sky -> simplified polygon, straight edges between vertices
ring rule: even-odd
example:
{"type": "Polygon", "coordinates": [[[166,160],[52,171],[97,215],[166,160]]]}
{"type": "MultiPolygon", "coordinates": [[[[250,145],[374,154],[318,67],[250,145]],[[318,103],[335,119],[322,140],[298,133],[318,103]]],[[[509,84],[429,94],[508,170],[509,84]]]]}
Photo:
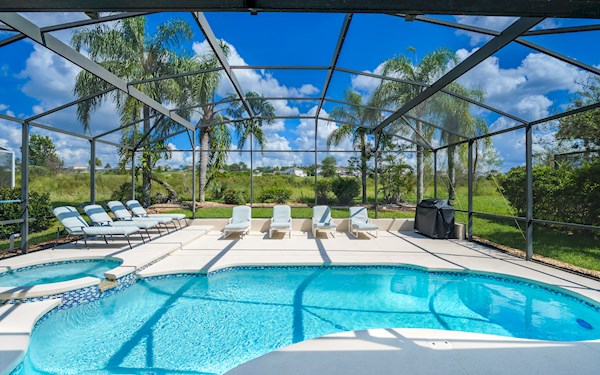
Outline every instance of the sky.
{"type": "MultiPolygon", "coordinates": [[[[344,17],[340,14],[264,13],[254,16],[244,13],[206,13],[207,18],[217,38],[222,39],[230,47],[229,64],[234,65],[286,65],[329,66],[344,17]]],[[[562,112],[590,75],[585,71],[512,42],[459,79],[464,86],[483,90],[487,104],[529,121],[562,112]]],[[[383,62],[390,58],[405,55],[416,61],[436,48],[448,48],[461,62],[490,39],[486,36],[416,21],[408,22],[401,18],[388,15],[356,14],[353,18],[336,66],[359,71],[381,73],[383,62]]],[[[0,48],[0,113],[21,118],[26,118],[73,100],[73,87],[79,68],[31,41],[25,40],[0,48]]],[[[314,116],[328,73],[324,70],[264,70],[245,69],[234,71],[244,91],[253,91],[267,97],[302,97],[316,100],[293,101],[281,100],[272,101],[277,116],[314,116]]],[[[307,119],[275,120],[264,128],[267,138],[266,151],[307,150],[315,148],[315,121],[307,119]]],[[[526,37],[531,41],[593,66],[600,66],[600,50],[595,47],[600,31],[572,34],[526,37]]],[[[83,165],[89,161],[89,141],[32,127],[31,133],[50,135],[66,165],[83,165]]],[[[349,87],[368,97],[379,83],[377,79],[336,71],[326,94],[330,98],[341,100],[349,87]]],[[[494,146],[503,161],[501,169],[505,170],[524,163],[524,131],[503,134],[493,138],[494,146]]],[[[193,41],[180,47],[198,57],[210,50],[202,34],[189,14],[169,13],[146,16],[149,32],[170,18],[177,17],[188,21],[194,31],[193,41]]],[[[314,153],[265,152],[255,154],[254,166],[305,164],[314,163],[314,153]]],[[[108,100],[92,114],[90,134],[95,135],[119,126],[119,119],[114,103],[108,100]]],[[[443,19],[500,31],[516,20],[508,17],[437,16],[443,19]]],[[[74,132],[83,132],[76,115],[76,108],[72,107],[41,118],[39,122],[74,132]]],[[[33,13],[22,14],[40,27],[87,18],[81,13],[33,13]]],[[[12,149],[19,155],[21,134],[19,125],[0,119],[0,146],[12,149]]],[[[471,111],[485,120],[491,132],[516,125],[515,121],[472,106],[471,111]]],[[[553,28],[596,23],[591,20],[546,19],[535,28],[553,28]]],[[[339,126],[329,121],[318,121],[317,148],[325,151],[327,136],[339,126]]],[[[118,158],[115,146],[97,144],[97,156],[105,163],[116,165],[118,158]]],[[[171,159],[159,162],[176,168],[191,163],[191,153],[174,152],[171,159]]],[[[190,149],[188,136],[182,135],[167,140],[172,149],[190,149]]],[[[551,124],[534,129],[539,138],[552,138],[555,127],[551,124]]],[[[223,78],[217,92],[219,99],[232,93],[232,86],[223,78]]],[[[249,161],[248,153],[231,152],[229,162],[249,161]]],[[[70,43],[72,30],[52,33],[66,43],[70,43]]],[[[354,153],[332,153],[342,166],[354,153]]],[[[326,117],[337,104],[325,103],[320,116],[326,117]]],[[[336,149],[352,150],[351,140],[346,140],[336,149]]],[[[111,141],[119,141],[119,132],[105,138],[111,141]]],[[[319,153],[318,160],[326,157],[328,153],[319,153]]],[[[2,39],[13,34],[0,32],[2,39]]]]}

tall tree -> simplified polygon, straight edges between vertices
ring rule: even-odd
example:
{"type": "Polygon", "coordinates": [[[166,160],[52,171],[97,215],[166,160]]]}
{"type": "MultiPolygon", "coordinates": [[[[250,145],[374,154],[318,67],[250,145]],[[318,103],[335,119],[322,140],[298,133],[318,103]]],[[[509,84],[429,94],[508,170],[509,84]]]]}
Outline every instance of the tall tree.
{"type": "MultiPolygon", "coordinates": [[[[225,166],[227,158],[227,151],[231,145],[231,137],[229,129],[224,122],[224,118],[221,113],[223,100],[216,101],[216,92],[222,76],[218,70],[191,76],[191,90],[188,99],[190,105],[196,107],[200,117],[197,126],[200,130],[197,131],[200,150],[200,156],[198,164],[199,172],[199,201],[204,203],[208,184],[217,171],[225,166]]],[[[190,61],[191,70],[208,70],[220,67],[219,59],[211,52],[190,61]]],[[[225,54],[229,55],[229,49],[226,43],[220,43],[225,54]]]]}
{"type": "MultiPolygon", "coordinates": [[[[383,64],[383,75],[412,81],[418,84],[410,84],[393,81],[383,81],[374,95],[381,102],[387,105],[393,104],[399,107],[422,92],[442,75],[450,63],[456,62],[455,54],[448,49],[442,48],[432,51],[419,60],[416,57],[416,51],[413,47],[409,49],[414,55],[413,59],[406,55],[389,59],[383,64]]],[[[422,144],[417,144],[416,166],[417,186],[417,203],[423,199],[424,185],[423,179],[424,173],[423,148],[422,144]]],[[[431,110],[431,106],[425,105],[419,105],[413,111],[414,117],[421,119],[425,118],[431,110]]],[[[433,129],[425,129],[420,121],[416,121],[414,130],[427,139],[433,136],[433,129]]],[[[415,139],[420,138],[416,134],[415,139]]]]}
{"type": "Polygon", "coordinates": [[[51,170],[56,170],[62,168],[64,164],[63,160],[61,160],[56,151],[56,148],[52,140],[49,136],[44,136],[35,134],[31,134],[29,144],[30,164],[37,166],[45,167],[51,170]]]}
{"type": "MultiPolygon", "coordinates": [[[[600,109],[595,109],[583,112],[570,116],[559,119],[559,129],[555,137],[560,141],[570,141],[576,146],[582,146],[587,149],[600,147],[600,109]]],[[[592,104],[600,102],[600,77],[592,77],[583,85],[577,96],[572,100],[572,104],[566,109],[570,110],[580,108],[592,104]]]]}
{"type": "MultiPolygon", "coordinates": [[[[174,19],[158,25],[154,33],[149,33],[144,16],[117,21],[110,25],[102,24],[76,31],[73,35],[72,44],[78,51],[85,49],[92,59],[114,74],[130,82],[182,72],[188,67],[186,61],[190,59],[188,51],[183,47],[191,38],[192,34],[190,26],[185,20],[174,19]]],[[[120,114],[122,126],[143,117],[142,134],[148,134],[153,130],[159,135],[167,134],[178,125],[171,121],[165,121],[159,125],[160,117],[150,118],[154,113],[152,109],[119,90],[115,90],[82,102],[78,104],[78,116],[86,131],[89,131],[91,113],[105,100],[111,97],[120,114]]],[[[169,79],[134,85],[134,87],[158,102],[169,102],[177,105],[183,103],[186,98],[185,91],[181,84],[182,80],[169,79]]],[[[158,145],[148,136],[143,146],[142,165],[142,202],[149,204],[151,181],[161,181],[151,173],[157,159],[150,148],[155,149],[158,145]]],[[[110,87],[108,83],[84,70],[78,74],[74,90],[75,95],[81,98],[110,87]]],[[[134,127],[130,127],[123,132],[123,139],[134,145],[141,139],[135,136],[138,132],[134,127]]],[[[183,117],[187,114],[180,112],[183,117]]]]}
{"type": "Polygon", "coordinates": [[[368,108],[369,107],[377,108],[380,107],[372,96],[367,99],[366,105],[363,105],[363,98],[361,94],[351,89],[345,91],[344,101],[350,104],[343,106],[334,108],[330,113],[330,117],[333,121],[338,120],[340,125],[328,136],[327,143],[327,147],[338,146],[345,140],[350,139],[355,150],[359,151],[360,155],[360,166],[362,190],[362,203],[367,203],[367,187],[368,161],[376,150],[370,133],[370,127],[377,124],[381,117],[380,111],[368,108]]]}
{"type": "Polygon", "coordinates": [[[322,160],[321,173],[323,177],[334,177],[336,174],[336,170],[337,162],[334,156],[327,156],[322,160]]]}
{"type": "MultiPolygon", "coordinates": [[[[452,144],[461,140],[454,133],[470,136],[480,135],[487,132],[487,126],[485,122],[473,115],[470,111],[470,103],[466,101],[447,94],[436,96],[433,106],[435,110],[434,116],[439,119],[439,123],[444,124],[444,128],[450,131],[440,131],[441,144],[451,145],[447,148],[448,176],[448,187],[449,199],[455,199],[456,173],[456,163],[457,159],[456,150],[456,146],[452,144]]],[[[446,87],[451,91],[466,97],[480,101],[484,101],[484,94],[482,90],[476,89],[468,89],[457,83],[455,81],[446,87]]],[[[482,141],[476,140],[474,154],[475,158],[474,163],[474,172],[476,171],[479,152],[480,142],[482,142],[483,147],[491,147],[491,142],[490,137],[482,141]]],[[[469,156],[465,153],[462,159],[464,160],[469,156]]],[[[466,152],[465,148],[461,149],[466,152]]]]}
{"type": "MultiPolygon", "coordinates": [[[[273,105],[269,101],[260,98],[263,96],[249,90],[244,96],[249,99],[248,104],[254,114],[254,118],[249,118],[241,101],[234,101],[227,110],[227,114],[231,117],[232,120],[246,118],[242,121],[234,121],[233,124],[238,140],[237,148],[240,149],[244,148],[247,141],[251,138],[260,149],[264,149],[267,139],[262,127],[273,123],[273,119],[275,112],[273,105]]],[[[229,99],[233,100],[237,98],[236,96],[230,96],[229,99]]]]}

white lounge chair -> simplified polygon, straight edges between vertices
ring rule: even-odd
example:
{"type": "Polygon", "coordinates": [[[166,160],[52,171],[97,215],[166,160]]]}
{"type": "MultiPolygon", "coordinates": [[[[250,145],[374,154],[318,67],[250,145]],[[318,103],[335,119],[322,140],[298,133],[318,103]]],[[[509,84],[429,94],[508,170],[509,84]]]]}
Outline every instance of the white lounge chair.
{"type": "Polygon", "coordinates": [[[314,206],[312,210],[312,233],[315,238],[318,231],[330,231],[335,239],[336,233],[336,225],[333,221],[330,208],[327,206],[314,206]]]}
{"type": "Polygon", "coordinates": [[[112,219],[100,205],[86,205],[83,209],[92,222],[94,226],[111,226],[116,227],[131,226],[135,226],[145,230],[149,240],[152,239],[148,230],[154,228],[158,226],[159,222],[155,220],[135,220],[135,219],[127,221],[113,221],[112,219]]]}
{"type": "MultiPolygon", "coordinates": [[[[178,223],[180,228],[182,228],[180,220],[185,220],[186,216],[183,214],[148,214],[146,211],[137,200],[130,200],[125,203],[129,209],[130,209],[134,216],[138,217],[155,218],[162,217],[166,217],[178,223]]],[[[187,221],[186,224],[187,226],[187,221]]]]}
{"type": "Polygon", "coordinates": [[[227,225],[226,224],[223,231],[224,233],[224,237],[228,237],[233,232],[240,233],[241,238],[242,237],[249,232],[251,223],[251,207],[245,206],[237,206],[233,208],[232,217],[227,225]]]}
{"type": "Polygon", "coordinates": [[[126,222],[141,221],[148,221],[153,223],[157,222],[158,224],[157,229],[160,235],[160,231],[159,226],[164,226],[168,233],[170,233],[168,225],[174,221],[170,218],[166,217],[134,217],[120,201],[111,201],[106,204],[115,216],[117,220],[126,222]]]}
{"type": "MultiPolygon", "coordinates": [[[[125,236],[130,248],[132,247],[129,237],[132,234],[139,232],[140,228],[134,225],[128,226],[120,226],[116,227],[108,226],[89,226],[88,224],[74,207],[68,206],[64,206],[53,209],[54,214],[64,227],[67,232],[67,237],[78,235],[82,235],[87,248],[87,239],[91,237],[103,237],[107,244],[106,236],[125,236]]],[[[60,228],[57,231],[57,241],[60,234],[60,228]]]]}
{"type": "Polygon", "coordinates": [[[271,238],[274,231],[287,231],[289,234],[289,238],[291,238],[292,225],[291,210],[290,206],[284,205],[278,205],[273,207],[273,213],[269,229],[269,238],[271,238]]]}
{"type": "Polygon", "coordinates": [[[368,216],[368,210],[364,207],[350,207],[349,232],[356,238],[358,238],[358,232],[375,232],[375,237],[378,237],[378,233],[379,227],[375,224],[372,221],[368,216]]]}

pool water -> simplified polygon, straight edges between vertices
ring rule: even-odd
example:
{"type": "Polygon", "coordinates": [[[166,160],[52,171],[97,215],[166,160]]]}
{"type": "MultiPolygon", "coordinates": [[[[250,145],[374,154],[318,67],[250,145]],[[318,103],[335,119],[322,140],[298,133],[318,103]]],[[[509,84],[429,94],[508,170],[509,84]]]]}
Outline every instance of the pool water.
{"type": "Polygon", "coordinates": [[[89,276],[103,278],[105,272],[119,266],[121,262],[112,260],[86,260],[78,261],[56,262],[33,266],[2,273],[0,273],[0,286],[31,286],[41,284],[60,282],[89,276]]]}
{"type": "Polygon", "coordinates": [[[34,331],[28,353],[20,369],[21,374],[80,373],[109,374],[223,373],[236,366],[266,353],[297,342],[341,331],[388,327],[427,328],[466,331],[525,338],[551,340],[584,340],[600,338],[600,313],[597,308],[570,296],[535,285],[480,275],[423,271],[399,267],[303,267],[299,268],[241,268],[204,276],[185,276],[142,280],[121,292],[100,300],[50,314],[34,331]],[[582,327],[577,320],[587,321],[591,328],[582,327]]]}

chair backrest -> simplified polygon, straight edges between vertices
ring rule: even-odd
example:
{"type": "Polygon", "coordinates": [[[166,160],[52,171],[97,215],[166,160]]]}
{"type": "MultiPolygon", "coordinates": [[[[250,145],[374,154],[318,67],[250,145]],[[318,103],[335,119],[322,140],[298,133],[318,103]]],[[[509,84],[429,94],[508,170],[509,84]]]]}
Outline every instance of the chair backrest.
{"type": "Polygon", "coordinates": [[[75,207],[69,206],[61,206],[53,209],[53,213],[69,233],[76,232],[81,232],[81,228],[90,226],[87,223],[79,213],[75,207]]]}
{"type": "Polygon", "coordinates": [[[290,206],[284,205],[277,205],[273,207],[273,217],[272,215],[273,222],[289,222],[291,219],[291,210],[290,206]]]}
{"type": "Polygon", "coordinates": [[[113,221],[112,219],[100,205],[87,205],[83,208],[86,214],[91,220],[93,223],[102,224],[107,223],[110,225],[113,221]]]}
{"type": "Polygon", "coordinates": [[[128,220],[132,218],[132,215],[122,203],[118,201],[111,201],[106,204],[118,220],[128,220]]]}
{"type": "Polygon", "coordinates": [[[367,222],[368,220],[368,213],[367,208],[363,207],[351,207],[349,208],[350,214],[350,218],[351,222],[367,222]]]}
{"type": "Polygon", "coordinates": [[[130,209],[135,216],[148,216],[147,212],[146,211],[137,200],[130,200],[126,202],[127,207],[130,209]]]}
{"type": "Polygon", "coordinates": [[[330,208],[327,206],[314,206],[312,210],[312,219],[320,223],[328,223],[332,221],[330,208]]]}
{"type": "Polygon", "coordinates": [[[245,206],[237,206],[233,208],[232,213],[232,223],[236,223],[249,222],[251,218],[251,207],[245,206]]]}

